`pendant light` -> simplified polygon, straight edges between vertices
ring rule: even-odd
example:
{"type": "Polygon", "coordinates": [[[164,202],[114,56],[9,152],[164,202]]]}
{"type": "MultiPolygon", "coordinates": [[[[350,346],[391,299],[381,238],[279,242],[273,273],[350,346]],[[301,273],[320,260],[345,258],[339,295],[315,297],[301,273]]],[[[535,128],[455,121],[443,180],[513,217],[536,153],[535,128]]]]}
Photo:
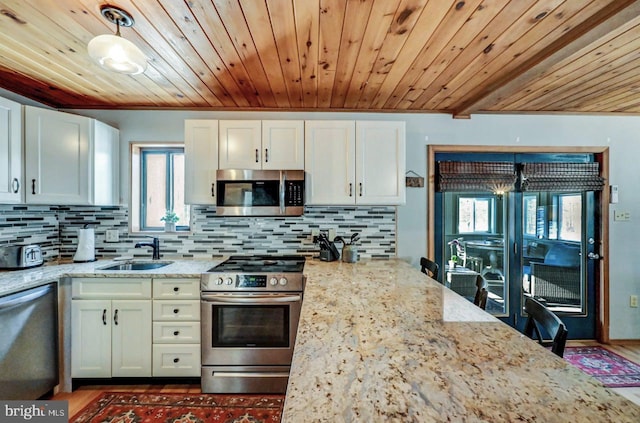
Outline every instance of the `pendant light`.
{"type": "Polygon", "coordinates": [[[133,27],[134,21],[129,13],[117,7],[104,4],[101,8],[101,14],[108,20],[117,26],[115,35],[107,34],[96,36],[88,43],[88,52],[91,58],[102,67],[107,70],[127,74],[136,75],[145,71],[147,66],[147,58],[137,46],[120,35],[120,27],[133,27]]]}

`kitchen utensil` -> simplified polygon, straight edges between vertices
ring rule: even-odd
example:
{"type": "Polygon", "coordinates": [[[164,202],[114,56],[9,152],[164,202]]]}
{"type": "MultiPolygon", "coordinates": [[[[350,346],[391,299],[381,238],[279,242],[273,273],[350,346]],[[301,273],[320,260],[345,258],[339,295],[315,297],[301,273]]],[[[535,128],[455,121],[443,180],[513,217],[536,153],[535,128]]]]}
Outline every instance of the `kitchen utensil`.
{"type": "Polygon", "coordinates": [[[353,233],[351,236],[350,240],[350,244],[352,244],[359,240],[360,238],[360,237],[359,233],[353,233]]]}

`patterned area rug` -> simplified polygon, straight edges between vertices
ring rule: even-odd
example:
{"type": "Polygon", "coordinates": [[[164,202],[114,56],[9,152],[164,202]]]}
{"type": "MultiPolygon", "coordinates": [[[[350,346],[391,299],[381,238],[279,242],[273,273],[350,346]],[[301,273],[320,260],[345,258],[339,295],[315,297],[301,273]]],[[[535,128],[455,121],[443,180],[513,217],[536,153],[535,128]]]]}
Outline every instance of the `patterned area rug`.
{"type": "Polygon", "coordinates": [[[640,365],[629,360],[602,347],[566,347],[564,353],[564,359],[576,367],[599,380],[604,385],[611,388],[632,387],[640,387],[640,365]]]}
{"type": "Polygon", "coordinates": [[[275,423],[280,422],[284,400],[284,395],[230,395],[155,393],[151,392],[139,393],[106,392],[78,413],[70,422],[75,423],[149,423],[153,422],[172,423],[198,423],[203,422],[238,423],[275,423]]]}

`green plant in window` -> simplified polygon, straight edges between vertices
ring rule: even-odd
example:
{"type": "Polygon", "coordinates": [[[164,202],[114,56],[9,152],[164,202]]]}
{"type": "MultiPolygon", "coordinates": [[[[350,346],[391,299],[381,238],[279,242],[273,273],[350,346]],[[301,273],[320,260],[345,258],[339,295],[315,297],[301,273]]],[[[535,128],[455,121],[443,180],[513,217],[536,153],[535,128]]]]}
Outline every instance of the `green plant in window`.
{"type": "Polygon", "coordinates": [[[167,210],[165,214],[160,220],[166,223],[175,223],[179,220],[179,216],[172,210],[167,210]]]}

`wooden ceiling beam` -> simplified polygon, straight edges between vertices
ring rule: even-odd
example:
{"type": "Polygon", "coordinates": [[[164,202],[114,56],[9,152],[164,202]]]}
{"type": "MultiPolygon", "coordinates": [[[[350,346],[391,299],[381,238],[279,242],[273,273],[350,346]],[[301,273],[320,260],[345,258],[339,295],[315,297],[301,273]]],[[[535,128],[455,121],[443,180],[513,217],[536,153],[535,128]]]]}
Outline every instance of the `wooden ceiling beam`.
{"type": "Polygon", "coordinates": [[[583,22],[549,45],[549,47],[524,62],[509,75],[490,82],[480,93],[473,97],[465,99],[451,109],[454,118],[468,118],[471,114],[488,109],[505,97],[521,89],[548,68],[569,57],[582,49],[595,42],[617,28],[636,18],[640,13],[640,0],[620,0],[611,3],[601,9],[600,13],[583,22]]]}

